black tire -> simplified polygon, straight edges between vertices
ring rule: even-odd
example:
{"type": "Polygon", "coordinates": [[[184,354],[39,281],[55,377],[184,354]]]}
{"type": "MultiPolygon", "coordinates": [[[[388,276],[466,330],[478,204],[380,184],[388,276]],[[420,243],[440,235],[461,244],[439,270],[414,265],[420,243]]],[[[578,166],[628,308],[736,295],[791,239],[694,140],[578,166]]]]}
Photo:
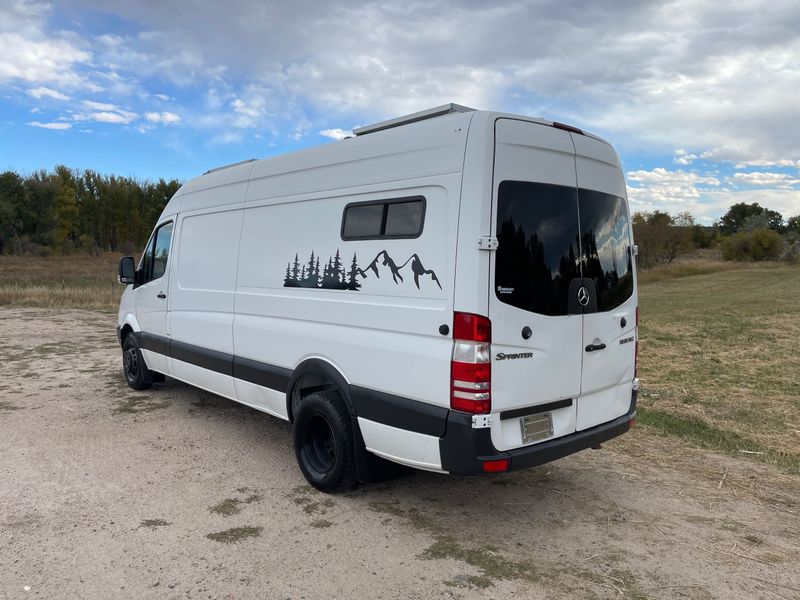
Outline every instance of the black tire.
{"type": "Polygon", "coordinates": [[[153,379],[153,374],[147,367],[144,361],[139,347],[133,334],[128,334],[123,343],[123,371],[127,382],[130,387],[136,390],[143,390],[151,387],[153,379]]]}
{"type": "Polygon", "coordinates": [[[296,412],[294,423],[294,445],[296,457],[301,470],[309,483],[320,491],[327,492],[336,492],[352,489],[357,481],[355,449],[351,418],[344,403],[336,392],[328,391],[313,392],[302,399],[296,412]]]}

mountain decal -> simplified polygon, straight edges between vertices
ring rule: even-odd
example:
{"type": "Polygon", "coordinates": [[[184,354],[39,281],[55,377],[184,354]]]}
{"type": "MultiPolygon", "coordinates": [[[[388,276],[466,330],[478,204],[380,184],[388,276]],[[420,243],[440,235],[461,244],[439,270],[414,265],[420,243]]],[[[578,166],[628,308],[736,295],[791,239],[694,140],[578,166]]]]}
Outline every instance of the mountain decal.
{"type": "Polygon", "coordinates": [[[403,270],[408,265],[416,287],[420,290],[420,278],[428,277],[442,290],[441,283],[433,270],[426,269],[416,252],[399,266],[386,250],[381,250],[365,268],[359,267],[356,253],[348,266],[344,265],[338,248],[334,256],[330,256],[327,262],[321,266],[319,257],[312,251],[308,261],[301,264],[298,253],[287,265],[284,280],[284,287],[294,287],[359,291],[362,285],[361,281],[370,277],[381,278],[381,267],[387,267],[394,283],[398,285],[405,281],[403,270]]]}

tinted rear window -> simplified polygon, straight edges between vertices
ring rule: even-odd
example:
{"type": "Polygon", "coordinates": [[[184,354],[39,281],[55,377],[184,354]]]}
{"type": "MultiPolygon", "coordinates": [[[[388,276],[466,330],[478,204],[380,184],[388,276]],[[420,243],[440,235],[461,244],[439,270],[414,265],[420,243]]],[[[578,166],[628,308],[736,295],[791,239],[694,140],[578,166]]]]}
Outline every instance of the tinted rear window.
{"type": "Polygon", "coordinates": [[[626,204],[623,198],[590,190],[532,182],[504,181],[499,185],[497,211],[497,235],[499,243],[495,263],[495,293],[499,300],[515,307],[548,316],[568,315],[570,281],[576,278],[591,278],[595,283],[598,311],[610,311],[625,302],[633,293],[633,276],[630,231],[626,204]]]}
{"type": "Polygon", "coordinates": [[[619,306],[633,294],[633,276],[630,231],[626,205],[622,198],[595,191],[580,189],[578,193],[579,198],[581,241],[583,260],[583,277],[594,279],[597,293],[598,311],[609,311],[619,306]]]}
{"type": "Polygon", "coordinates": [[[499,300],[521,309],[552,316],[566,315],[568,311],[568,290],[571,280],[580,276],[579,261],[577,192],[575,188],[530,182],[504,181],[499,185],[497,219],[497,234],[499,245],[496,254],[495,292],[499,300]]]}

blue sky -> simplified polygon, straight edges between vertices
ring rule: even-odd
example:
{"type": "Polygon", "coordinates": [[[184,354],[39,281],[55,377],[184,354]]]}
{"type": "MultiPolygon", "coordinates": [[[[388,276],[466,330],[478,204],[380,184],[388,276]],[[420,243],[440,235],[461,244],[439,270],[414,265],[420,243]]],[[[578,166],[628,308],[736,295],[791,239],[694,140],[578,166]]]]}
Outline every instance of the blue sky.
{"type": "Polygon", "coordinates": [[[622,159],[634,210],[689,211],[708,224],[735,202],[758,202],[789,217],[800,213],[800,7],[795,0],[772,1],[768,12],[756,1],[724,3],[705,1],[636,2],[625,0],[604,7],[594,3],[519,0],[388,3],[231,0],[199,6],[196,1],[150,2],[63,0],[56,4],[17,0],[0,0],[0,168],[27,172],[60,164],[147,179],[168,178],[188,179],[212,167],[252,157],[266,157],[336,140],[356,126],[454,101],[481,109],[501,110],[567,122],[600,134],[616,146],[622,159]]]}

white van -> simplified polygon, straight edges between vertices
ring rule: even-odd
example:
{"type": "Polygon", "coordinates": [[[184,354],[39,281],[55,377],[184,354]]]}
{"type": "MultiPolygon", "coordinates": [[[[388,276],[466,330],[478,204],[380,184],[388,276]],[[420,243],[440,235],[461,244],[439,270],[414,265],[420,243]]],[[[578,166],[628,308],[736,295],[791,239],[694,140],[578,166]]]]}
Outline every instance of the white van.
{"type": "Polygon", "coordinates": [[[393,463],[435,472],[465,474],[506,471],[534,466],[597,445],[628,430],[634,422],[636,397],[637,291],[632,235],[624,180],[617,155],[606,141],[573,127],[544,120],[449,105],[355,130],[352,138],[287,155],[214,169],[184,185],[168,203],[136,268],[130,256],[120,262],[120,281],[129,285],[122,296],[118,327],[127,382],[137,390],[166,375],[292,422],[297,460],[309,483],[324,491],[336,491],[379,478],[393,463]]]}

